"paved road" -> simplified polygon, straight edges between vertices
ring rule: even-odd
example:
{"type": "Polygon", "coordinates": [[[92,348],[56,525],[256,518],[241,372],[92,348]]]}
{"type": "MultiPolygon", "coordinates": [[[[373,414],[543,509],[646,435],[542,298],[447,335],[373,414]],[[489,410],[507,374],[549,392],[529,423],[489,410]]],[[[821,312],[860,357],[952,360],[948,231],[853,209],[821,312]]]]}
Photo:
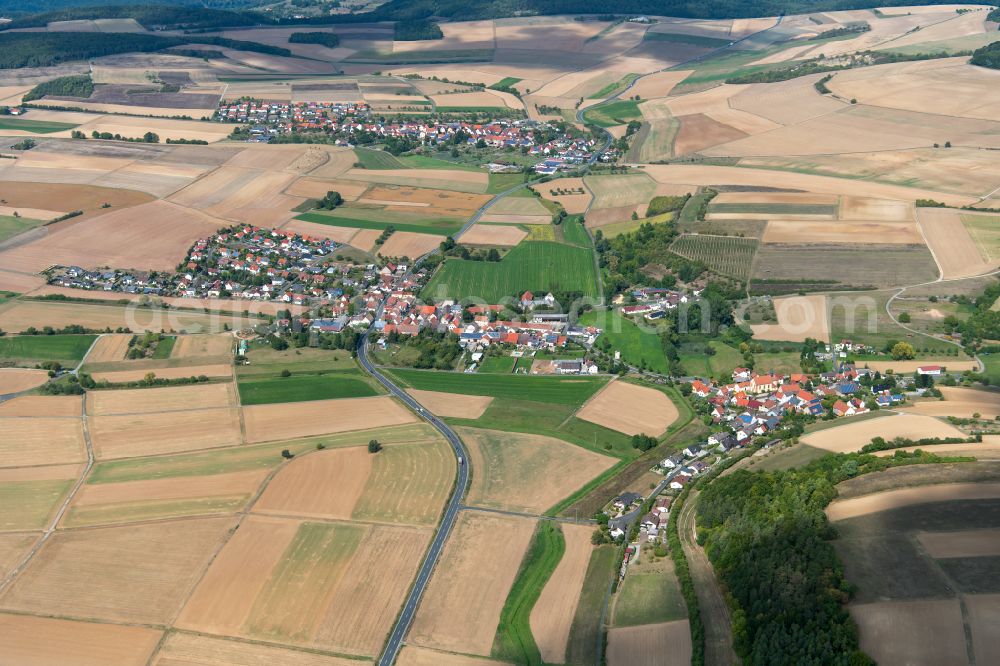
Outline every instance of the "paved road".
{"type": "MultiPolygon", "coordinates": [[[[394,395],[442,433],[452,447],[456,457],[463,461],[458,467],[457,480],[438,530],[431,544],[379,661],[379,666],[391,666],[397,657],[403,640],[412,622],[414,615],[460,510],[469,482],[468,454],[457,434],[441,420],[426,410],[404,390],[391,381],[376,368],[368,357],[368,333],[366,332],[359,345],[358,358],[363,368],[375,378],[394,395]]],[[[380,308],[376,319],[382,317],[380,308]]]]}

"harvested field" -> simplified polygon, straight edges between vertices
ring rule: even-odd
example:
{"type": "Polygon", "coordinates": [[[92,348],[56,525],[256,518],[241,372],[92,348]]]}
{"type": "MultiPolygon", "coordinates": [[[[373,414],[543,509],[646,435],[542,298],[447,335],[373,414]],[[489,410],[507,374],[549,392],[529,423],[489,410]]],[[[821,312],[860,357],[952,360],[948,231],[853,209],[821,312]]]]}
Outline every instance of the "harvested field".
{"type": "Polygon", "coordinates": [[[552,221],[551,215],[526,215],[487,213],[480,218],[480,222],[499,224],[536,225],[550,225],[552,221]]]}
{"type": "Polygon", "coordinates": [[[926,663],[932,664],[965,663],[966,643],[959,600],[955,599],[902,601],[854,605],[848,606],[852,616],[858,626],[861,649],[881,664],[894,665],[926,663]]]}
{"type": "Polygon", "coordinates": [[[224,474],[130,481],[115,483],[86,484],[76,496],[62,522],[64,527],[130,522],[159,518],[201,514],[233,513],[242,508],[264,480],[269,470],[263,469],[224,474]]]}
{"type": "Polygon", "coordinates": [[[396,662],[396,666],[511,666],[504,663],[488,659],[440,651],[408,645],[404,645],[396,662]]]}
{"type": "Polygon", "coordinates": [[[441,237],[438,235],[417,233],[404,231],[397,231],[391,235],[387,241],[376,252],[384,257],[407,257],[413,260],[437,248],[441,242],[441,237]]]}
{"type": "MultiPolygon", "coordinates": [[[[351,227],[341,227],[305,221],[296,219],[291,219],[280,227],[284,231],[288,231],[316,238],[327,238],[342,244],[350,244],[352,240],[359,233],[359,229],[351,227]]],[[[376,233],[382,233],[376,230],[376,233]]]]}
{"type": "Polygon", "coordinates": [[[170,271],[184,258],[191,245],[196,239],[208,236],[223,225],[221,221],[200,213],[162,201],[157,201],[125,209],[121,209],[95,217],[51,233],[35,241],[0,253],[0,263],[11,269],[26,272],[38,272],[55,264],[78,265],[93,269],[102,266],[170,271]]]}
{"type": "Polygon", "coordinates": [[[579,418],[630,435],[643,434],[657,436],[664,432],[678,417],[678,411],[672,401],[661,391],[620,381],[609,382],[605,388],[589,400],[575,415],[579,418]]]}
{"type": "Polygon", "coordinates": [[[80,325],[87,328],[98,329],[126,327],[137,333],[148,331],[162,332],[179,331],[220,331],[226,323],[232,328],[242,328],[250,323],[259,321],[234,314],[230,316],[192,311],[120,307],[116,305],[45,301],[15,301],[0,306],[0,328],[9,332],[22,332],[32,326],[40,329],[45,326],[61,328],[71,325],[80,325]]]}
{"type": "MultiPolygon", "coordinates": [[[[76,129],[89,135],[94,131],[116,133],[128,137],[138,137],[149,131],[156,133],[164,141],[168,139],[197,139],[207,141],[211,143],[225,139],[231,132],[231,128],[223,124],[194,121],[109,115],[84,124],[76,129]]],[[[177,114],[177,109],[168,109],[169,115],[177,114]]],[[[143,109],[150,112],[155,109],[143,109]]],[[[75,101],[73,105],[81,104],[75,101]]]]}
{"type": "Polygon", "coordinates": [[[386,206],[387,211],[407,213],[418,212],[429,217],[450,217],[467,218],[491,199],[490,195],[472,194],[463,192],[424,188],[419,188],[390,185],[376,185],[371,187],[358,202],[386,206]]]}
{"type": "Polygon", "coordinates": [[[544,216],[551,219],[551,214],[547,208],[534,197],[515,197],[511,196],[500,200],[489,209],[490,214],[512,215],[523,216],[544,216]]]}
{"type": "Polygon", "coordinates": [[[72,485],[83,471],[83,466],[77,464],[31,467],[15,469],[0,469],[0,531],[22,531],[48,528],[53,513],[72,485]]]}
{"type": "Polygon", "coordinates": [[[583,178],[563,178],[547,183],[532,185],[531,189],[537,192],[545,199],[562,205],[568,214],[577,214],[584,213],[590,204],[592,197],[584,185],[583,178]],[[560,193],[562,191],[570,193],[560,193]]]}
{"type": "Polygon", "coordinates": [[[226,533],[235,524],[231,518],[212,518],[55,533],[26,569],[0,599],[2,608],[37,613],[63,614],[122,622],[158,624],[169,622],[176,614],[226,533]]]}
{"type": "Polygon", "coordinates": [[[911,452],[919,449],[940,455],[957,456],[971,456],[980,461],[991,461],[1000,460],[1000,442],[990,439],[996,436],[986,435],[983,443],[970,443],[923,445],[915,445],[902,448],[876,452],[872,455],[880,457],[887,457],[892,455],[898,450],[911,452]]]}
{"type": "Polygon", "coordinates": [[[0,403],[0,417],[79,417],[82,413],[83,396],[23,396],[0,403]]]}
{"type": "Polygon", "coordinates": [[[627,206],[645,206],[654,196],[656,189],[656,183],[650,178],[643,174],[588,176],[583,179],[587,187],[595,195],[592,207],[596,209],[615,208],[627,206]]]}
{"type": "Polygon", "coordinates": [[[17,533],[0,535],[0,578],[5,578],[23,559],[40,535],[40,531],[32,533],[17,533]]]}
{"type": "Polygon", "coordinates": [[[975,360],[961,360],[953,358],[947,358],[939,360],[927,360],[929,359],[906,361],[863,361],[858,364],[883,373],[891,370],[897,374],[909,374],[915,372],[918,367],[933,364],[940,365],[950,371],[976,370],[978,366],[975,360]]]}
{"type": "Polygon", "coordinates": [[[408,642],[420,646],[486,656],[490,654],[502,609],[534,531],[535,520],[470,512],[463,512],[460,516],[423,598],[409,633],[408,642]]]}
{"type": "Polygon", "coordinates": [[[29,465],[68,463],[77,463],[87,460],[81,420],[66,418],[0,418],[0,467],[13,467],[29,465]]]}
{"type": "Polygon", "coordinates": [[[773,204],[777,206],[787,205],[828,206],[838,206],[840,199],[837,195],[825,194],[816,194],[809,192],[772,192],[764,191],[760,192],[750,191],[744,192],[738,191],[736,192],[720,192],[712,199],[710,205],[729,204],[742,204],[746,205],[763,204],[773,204]]]}
{"type": "Polygon", "coordinates": [[[153,373],[157,379],[173,379],[204,376],[215,378],[220,377],[231,377],[234,368],[228,364],[213,364],[209,365],[186,366],[182,367],[149,368],[134,370],[106,371],[96,371],[91,373],[93,378],[98,381],[107,381],[113,383],[118,383],[138,381],[144,379],[149,373],[153,373]]]}
{"type": "Polygon", "coordinates": [[[662,97],[666,97],[674,87],[690,75],[691,71],[667,71],[663,72],[657,72],[644,77],[638,81],[630,90],[630,94],[640,96],[641,99],[652,99],[662,97]]]}
{"type": "Polygon", "coordinates": [[[772,219],[768,224],[762,239],[766,243],[851,243],[866,244],[870,243],[891,244],[920,244],[924,241],[914,222],[866,222],[858,221],[833,224],[827,221],[799,220],[780,220],[772,219]]]}
{"type": "Polygon", "coordinates": [[[488,185],[488,174],[468,171],[441,169],[362,169],[353,168],[340,176],[345,179],[374,183],[449,190],[472,193],[484,193],[488,185]]]}
{"type": "Polygon", "coordinates": [[[1000,261],[991,260],[981,252],[979,247],[962,221],[962,215],[958,210],[937,208],[917,208],[917,220],[938,265],[944,279],[972,276],[989,272],[1000,266],[1000,261]]]}
{"type": "Polygon", "coordinates": [[[151,666],[261,666],[265,664],[271,664],[283,666],[358,666],[363,663],[357,660],[289,649],[280,647],[181,633],[171,633],[165,640],[151,666]]]}
{"type": "Polygon", "coordinates": [[[972,632],[973,646],[976,657],[978,663],[998,663],[1000,659],[1000,644],[997,640],[996,628],[1000,622],[1000,595],[994,594],[965,595],[965,601],[969,615],[969,622],[972,632]]]}
{"type": "Polygon", "coordinates": [[[544,663],[561,664],[566,662],[567,643],[569,639],[571,625],[575,616],[591,555],[594,549],[591,543],[592,530],[589,526],[563,524],[562,529],[565,540],[565,551],[560,562],[544,587],[530,615],[530,626],[544,663]]]}
{"type": "Polygon", "coordinates": [[[614,458],[593,452],[552,437],[537,435],[504,432],[475,428],[461,428],[457,431],[469,447],[471,467],[475,470],[467,500],[469,504],[528,513],[543,513],[614,465],[614,458]]]}
{"type": "Polygon", "coordinates": [[[217,218],[271,227],[277,222],[286,221],[295,215],[291,210],[302,201],[282,193],[295,179],[295,174],[279,171],[269,171],[227,165],[219,168],[171,196],[171,202],[194,209],[217,218]]]}
{"type": "Polygon", "coordinates": [[[455,418],[478,419],[485,411],[493,401],[494,397],[455,394],[414,389],[407,389],[408,393],[429,411],[438,416],[449,418],[455,418]]]}
{"type": "Polygon", "coordinates": [[[129,343],[133,336],[130,334],[107,334],[98,338],[85,359],[87,363],[98,363],[124,361],[127,352],[129,348],[129,343]]]}
{"type": "Polygon", "coordinates": [[[389,397],[375,397],[340,399],[287,404],[255,405],[243,409],[248,443],[252,443],[313,436],[416,422],[415,416],[389,397]]]}
{"type": "Polygon", "coordinates": [[[674,154],[681,155],[696,153],[706,148],[746,137],[747,133],[719,122],[704,114],[699,113],[679,117],[680,127],[674,142],[674,154]]]}
{"type": "Polygon", "coordinates": [[[972,530],[952,532],[922,532],[917,535],[919,542],[929,556],[936,559],[949,558],[981,557],[1000,556],[1000,528],[992,529],[972,530]]]}
{"type": "Polygon", "coordinates": [[[465,245],[500,246],[515,246],[528,236],[527,232],[515,226],[480,224],[475,224],[466,232],[460,236],[460,242],[465,245]]]}
{"type": "Polygon", "coordinates": [[[294,460],[273,479],[254,506],[254,511],[271,514],[316,518],[349,519],[367,485],[374,457],[364,446],[323,451],[294,460]]]}
{"type": "Polygon", "coordinates": [[[895,221],[899,222],[906,221],[912,221],[914,209],[909,202],[887,199],[880,199],[852,196],[845,196],[841,198],[840,219],[845,220],[853,220],[895,221]]]}
{"type": "Polygon", "coordinates": [[[40,370],[20,368],[0,368],[0,395],[6,394],[19,393],[40,386],[48,381],[48,373],[44,370],[40,370]]]}
{"type": "Polygon", "coordinates": [[[904,414],[859,421],[851,423],[849,419],[847,423],[804,435],[800,439],[805,444],[831,452],[840,453],[857,451],[876,437],[882,437],[888,441],[896,437],[915,439],[934,437],[965,437],[962,433],[955,427],[931,417],[913,414],[904,414]]]}
{"type": "Polygon", "coordinates": [[[622,628],[613,628],[608,631],[607,656],[608,666],[682,666],[690,663],[692,651],[688,619],[664,623],[622,628]]]}
{"type": "Polygon", "coordinates": [[[831,521],[838,521],[912,505],[961,500],[1000,499],[1000,483],[973,483],[945,483],[908,488],[904,488],[833,501],[826,509],[826,514],[831,521]]]}
{"type": "Polygon", "coordinates": [[[198,360],[219,357],[229,357],[232,353],[234,341],[232,335],[228,334],[218,335],[183,335],[177,337],[170,357],[171,359],[198,360]]]}
{"type": "Polygon", "coordinates": [[[242,443],[239,420],[236,410],[231,408],[217,408],[90,417],[90,433],[94,444],[95,454],[99,459],[123,458],[237,445],[242,443]]]}
{"type": "Polygon", "coordinates": [[[346,201],[355,201],[367,191],[370,186],[362,182],[341,180],[327,180],[309,177],[302,177],[293,182],[285,191],[285,193],[294,196],[306,198],[322,198],[330,190],[339,192],[346,201]]]}
{"type": "Polygon", "coordinates": [[[782,291],[793,291],[795,283],[810,284],[814,290],[824,283],[809,282],[821,277],[831,285],[860,288],[865,290],[925,283],[937,279],[939,272],[933,256],[924,244],[763,243],[758,248],[751,276],[757,287],[767,289],[767,281],[779,281],[775,287],[782,291]]]}
{"type": "Polygon", "coordinates": [[[235,405],[233,387],[229,384],[201,384],[203,385],[112,391],[96,391],[88,394],[88,413],[94,416],[99,416],[192,410],[230,407],[235,405]]]}
{"type": "Polygon", "coordinates": [[[382,232],[376,229],[349,229],[349,231],[356,232],[351,235],[349,243],[351,246],[366,252],[372,252],[375,247],[375,241],[381,236],[382,232]]]}
{"type": "Polygon", "coordinates": [[[49,664],[71,666],[145,666],[156,649],[163,632],[155,629],[83,622],[0,613],[0,662],[28,666],[49,664]]]}
{"type": "Polygon", "coordinates": [[[916,402],[912,407],[905,408],[908,412],[933,416],[953,416],[963,418],[973,418],[973,414],[979,414],[982,418],[991,420],[1000,414],[1000,392],[996,392],[966,388],[941,386],[940,389],[945,401],[937,400],[916,402]]]}
{"type": "Polygon", "coordinates": [[[774,299],[773,303],[778,320],[777,324],[758,324],[751,326],[755,337],[766,340],[801,342],[808,338],[826,342],[830,340],[829,314],[825,295],[813,295],[811,296],[797,296],[774,299]]]}

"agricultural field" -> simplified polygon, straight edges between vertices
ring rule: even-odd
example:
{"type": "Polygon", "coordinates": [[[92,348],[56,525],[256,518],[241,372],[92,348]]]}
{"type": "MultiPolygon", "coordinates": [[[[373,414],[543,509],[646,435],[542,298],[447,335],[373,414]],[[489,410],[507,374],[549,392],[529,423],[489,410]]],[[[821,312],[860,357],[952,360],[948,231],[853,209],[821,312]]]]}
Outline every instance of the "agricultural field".
{"type": "Polygon", "coordinates": [[[469,395],[490,396],[496,398],[507,398],[515,395],[518,399],[560,405],[578,405],[583,403],[608,381],[602,378],[527,377],[515,375],[460,374],[456,373],[413,370],[394,370],[389,373],[406,386],[415,389],[469,395]]]}
{"type": "Polygon", "coordinates": [[[45,223],[45,220],[40,220],[32,219],[20,216],[8,215],[0,215],[0,243],[1,243],[28,230],[35,228],[45,223]]]}
{"type": "Polygon", "coordinates": [[[616,381],[610,383],[586,403],[577,413],[577,417],[629,435],[644,434],[659,436],[679,417],[677,409],[666,394],[654,388],[641,386],[623,381],[616,381]]]}
{"type": "Polygon", "coordinates": [[[848,419],[846,423],[805,435],[800,439],[804,444],[832,452],[839,453],[857,451],[876,437],[881,437],[888,441],[896,437],[915,439],[934,437],[966,437],[963,433],[953,426],[929,416],[910,414],[885,416],[854,422],[848,419]]]}
{"type": "Polygon", "coordinates": [[[826,296],[820,295],[792,296],[773,299],[772,303],[777,317],[777,323],[752,324],[751,328],[756,339],[801,342],[808,338],[825,342],[830,340],[829,312],[826,296]]]}
{"type": "Polygon", "coordinates": [[[32,364],[42,361],[57,361],[71,363],[81,361],[98,336],[93,335],[63,335],[11,336],[0,337],[0,359],[32,364]]]}
{"type": "Polygon", "coordinates": [[[490,303],[497,303],[518,296],[525,291],[548,292],[580,292],[586,296],[596,297],[597,287],[593,259],[589,250],[551,242],[530,241],[520,243],[499,262],[490,262],[447,259],[427,284],[422,293],[431,298],[451,297],[456,299],[475,298],[490,303]]]}
{"type": "Polygon", "coordinates": [[[673,253],[693,261],[703,264],[713,271],[726,276],[744,280],[750,275],[758,245],[757,239],[722,236],[713,236],[694,234],[681,234],[670,248],[673,253]]]}
{"type": "Polygon", "coordinates": [[[239,380],[238,385],[241,405],[252,405],[363,397],[374,396],[380,394],[358,370],[349,370],[322,374],[294,374],[288,377],[279,376],[265,377],[256,376],[239,380]]]}

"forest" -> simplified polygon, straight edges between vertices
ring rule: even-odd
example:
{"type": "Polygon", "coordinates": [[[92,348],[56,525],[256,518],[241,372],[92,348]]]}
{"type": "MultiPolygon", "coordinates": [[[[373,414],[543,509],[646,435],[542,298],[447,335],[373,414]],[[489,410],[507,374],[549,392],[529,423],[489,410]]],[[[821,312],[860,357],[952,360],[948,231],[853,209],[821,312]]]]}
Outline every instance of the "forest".
{"type": "Polygon", "coordinates": [[[42,67],[70,61],[86,60],[97,57],[134,52],[148,53],[183,45],[196,43],[274,55],[287,56],[291,54],[287,49],[257,43],[210,36],[188,36],[178,37],[139,33],[116,33],[114,39],[109,39],[106,34],[78,32],[8,32],[0,34],[0,69],[12,69],[24,67],[42,67]]]}
{"type": "Polygon", "coordinates": [[[340,37],[334,33],[328,32],[294,32],[289,36],[288,43],[305,44],[312,44],[324,46],[330,48],[336,48],[340,43],[340,37]]]}
{"type": "Polygon", "coordinates": [[[39,84],[23,96],[22,103],[41,99],[48,95],[66,97],[88,98],[94,93],[94,85],[90,74],[61,77],[39,84]]]}
{"type": "Polygon", "coordinates": [[[0,30],[41,27],[51,22],[93,19],[116,19],[131,18],[147,29],[203,29],[234,26],[249,26],[260,22],[260,18],[245,13],[212,9],[197,6],[144,4],[123,4],[106,6],[72,7],[17,18],[8,23],[0,25],[0,30]]]}
{"type": "MultiPolygon", "coordinates": [[[[971,64],[994,69],[1000,69],[1000,41],[992,43],[973,52],[971,60],[971,64]]],[[[995,10],[991,14],[991,18],[1000,20],[1000,10],[995,10]]]]}

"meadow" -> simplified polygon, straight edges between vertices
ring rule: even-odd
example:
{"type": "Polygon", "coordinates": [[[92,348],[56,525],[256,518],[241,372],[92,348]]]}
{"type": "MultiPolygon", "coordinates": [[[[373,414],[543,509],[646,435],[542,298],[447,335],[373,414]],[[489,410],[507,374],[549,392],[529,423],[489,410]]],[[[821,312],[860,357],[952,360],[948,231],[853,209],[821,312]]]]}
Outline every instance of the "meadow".
{"type": "Polygon", "coordinates": [[[558,243],[538,241],[525,241],[514,248],[499,262],[490,262],[447,259],[424,288],[422,295],[430,298],[481,299],[488,303],[498,303],[501,299],[518,296],[526,290],[541,293],[549,291],[580,292],[587,296],[597,297],[596,275],[591,252],[587,249],[558,243]]]}
{"type": "Polygon", "coordinates": [[[93,343],[97,336],[93,335],[43,335],[29,336],[0,336],[0,358],[5,359],[33,360],[78,361],[82,360],[93,343]]]}
{"type": "Polygon", "coordinates": [[[638,366],[642,365],[657,373],[665,374],[669,372],[669,366],[658,335],[650,331],[641,329],[632,321],[616,310],[611,312],[593,310],[580,317],[579,323],[584,326],[595,326],[604,330],[600,338],[607,341],[615,351],[620,351],[623,359],[627,362],[638,366]]]}
{"type": "Polygon", "coordinates": [[[451,393],[492,396],[499,398],[515,396],[522,400],[564,405],[579,405],[584,402],[606,383],[606,378],[574,378],[507,375],[486,375],[414,370],[394,370],[389,372],[406,386],[417,389],[451,393]]]}
{"type": "Polygon", "coordinates": [[[259,377],[240,379],[237,384],[242,405],[251,405],[333,399],[375,396],[379,394],[358,370],[349,370],[320,374],[293,374],[288,377],[259,377]]]}
{"type": "Polygon", "coordinates": [[[47,134],[70,130],[78,126],[77,124],[48,121],[40,121],[20,118],[0,117],[0,130],[17,130],[41,134],[47,134]]]}
{"type": "Polygon", "coordinates": [[[637,102],[630,100],[613,102],[587,110],[584,114],[584,121],[606,128],[627,123],[632,120],[641,120],[643,116],[637,102]]]}
{"type": "Polygon", "coordinates": [[[20,216],[16,217],[11,215],[0,215],[0,242],[4,241],[28,230],[39,226],[46,223],[42,220],[29,219],[20,216]]]}

